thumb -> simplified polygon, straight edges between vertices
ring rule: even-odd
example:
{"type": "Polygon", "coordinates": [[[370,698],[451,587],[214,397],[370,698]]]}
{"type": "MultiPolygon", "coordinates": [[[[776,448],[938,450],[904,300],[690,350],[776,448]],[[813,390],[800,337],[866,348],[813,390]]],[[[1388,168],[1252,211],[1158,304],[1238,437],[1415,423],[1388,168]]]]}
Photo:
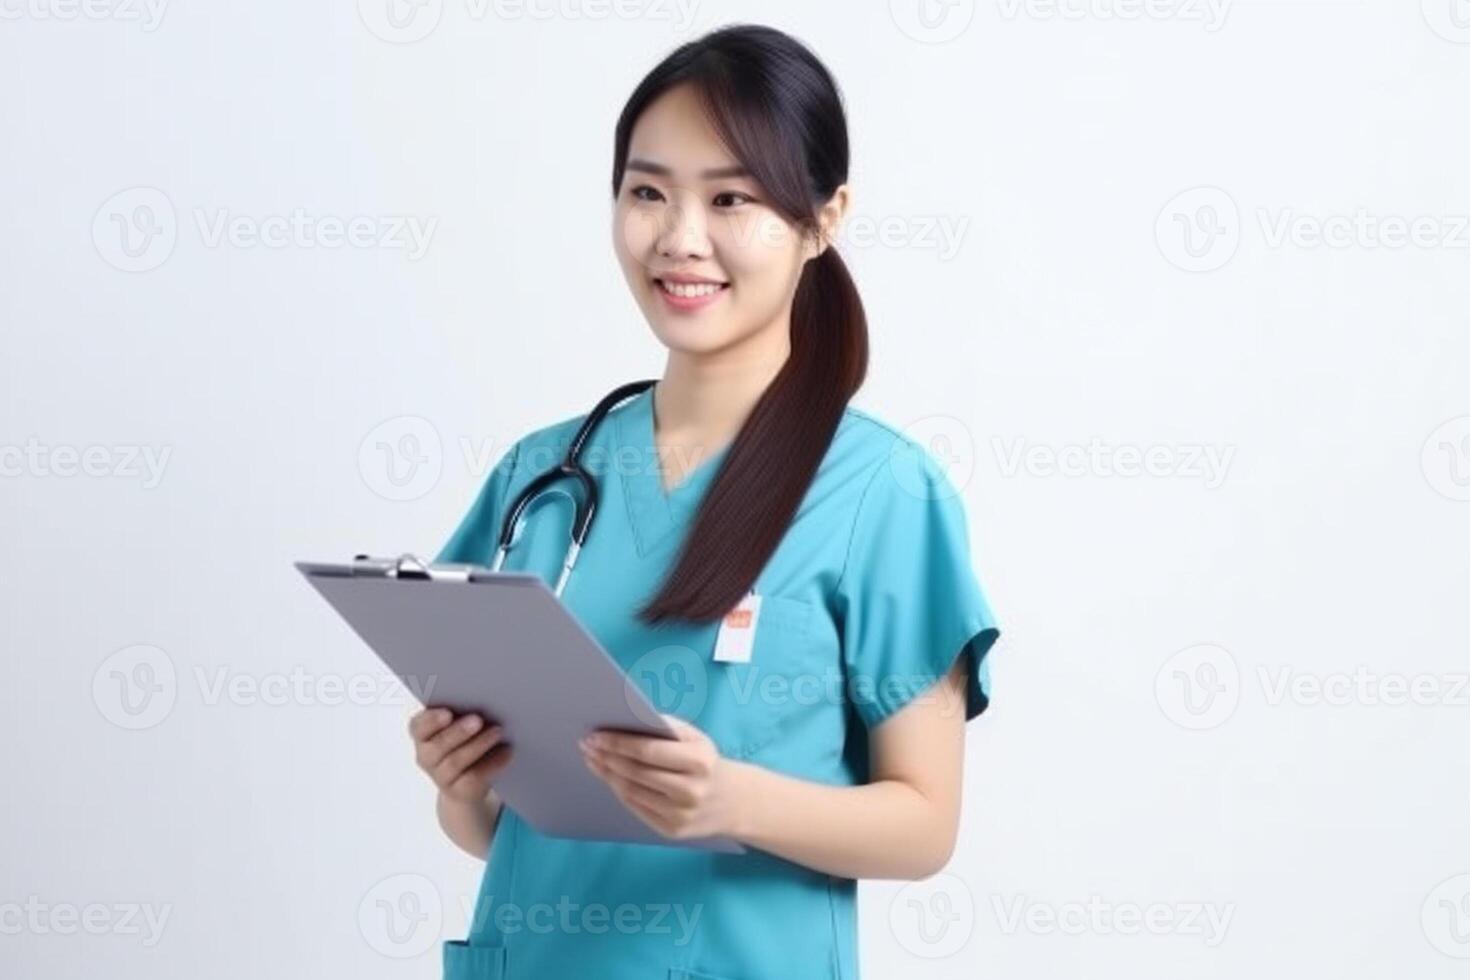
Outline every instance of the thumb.
{"type": "Polygon", "coordinates": [[[697,741],[706,738],[701,729],[675,715],[661,713],[661,717],[673,728],[681,741],[697,741]]]}

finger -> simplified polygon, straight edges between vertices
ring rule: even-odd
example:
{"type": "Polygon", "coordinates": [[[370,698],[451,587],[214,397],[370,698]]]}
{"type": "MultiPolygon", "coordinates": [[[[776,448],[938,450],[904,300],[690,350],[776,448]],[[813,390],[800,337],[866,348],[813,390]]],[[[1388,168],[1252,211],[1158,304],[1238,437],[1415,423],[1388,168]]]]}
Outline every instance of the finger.
{"type": "Polygon", "coordinates": [[[681,740],[696,740],[700,738],[707,737],[701,729],[684,719],[672,714],[660,714],[664,721],[670,725],[681,740]]]}
{"type": "Polygon", "coordinates": [[[673,825],[659,810],[644,805],[638,802],[619,797],[624,806],[641,821],[663,837],[673,837],[673,825]]]}
{"type": "Polygon", "coordinates": [[[449,709],[441,707],[426,707],[412,716],[409,721],[409,732],[414,741],[424,741],[448,725],[453,718],[453,713],[449,709]]]}
{"type": "Polygon", "coordinates": [[[585,762],[590,770],[607,784],[617,796],[621,799],[632,784],[628,778],[611,770],[599,760],[590,756],[585,758],[585,762]]]}
{"type": "Polygon", "coordinates": [[[670,838],[680,837],[679,829],[680,824],[676,818],[668,812],[666,808],[635,793],[631,793],[621,799],[629,810],[664,836],[670,838]]]}
{"type": "Polygon", "coordinates": [[[679,811],[683,808],[671,803],[668,798],[644,787],[636,785],[625,786],[624,800],[631,806],[641,807],[650,813],[654,813],[669,826],[673,826],[679,811]]]}
{"type": "Polygon", "coordinates": [[[605,769],[631,783],[644,787],[665,797],[673,803],[691,804],[694,800],[687,777],[679,773],[647,766],[622,756],[603,754],[592,754],[591,759],[605,769]]]}
{"type": "Polygon", "coordinates": [[[508,765],[514,752],[514,747],[506,742],[492,748],[481,758],[443,788],[457,795],[467,795],[473,787],[475,793],[483,793],[508,765]]]}
{"type": "Polygon", "coordinates": [[[590,769],[607,784],[617,799],[644,822],[662,835],[669,836],[671,824],[665,812],[672,804],[665,798],[657,805],[646,801],[639,793],[648,792],[630,783],[627,779],[612,772],[589,758],[587,762],[590,769]]]}
{"type": "Polygon", "coordinates": [[[499,742],[502,736],[502,732],[499,726],[493,726],[466,741],[453,751],[448,753],[433,769],[434,779],[442,785],[456,778],[499,742]]]}
{"type": "Polygon", "coordinates": [[[651,736],[600,730],[593,746],[606,752],[622,756],[654,767],[677,772],[692,772],[700,767],[691,743],[680,740],[672,740],[651,736]]]}
{"type": "Polygon", "coordinates": [[[436,766],[455,749],[480,732],[484,724],[483,719],[473,713],[460,716],[455,722],[424,742],[424,759],[427,766],[431,767],[436,766]]]}

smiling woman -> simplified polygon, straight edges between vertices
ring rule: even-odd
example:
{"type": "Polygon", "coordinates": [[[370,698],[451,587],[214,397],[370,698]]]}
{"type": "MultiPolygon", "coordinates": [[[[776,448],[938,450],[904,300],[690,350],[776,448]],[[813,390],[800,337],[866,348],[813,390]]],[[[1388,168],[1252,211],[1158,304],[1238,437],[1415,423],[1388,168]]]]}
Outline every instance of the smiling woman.
{"type": "Polygon", "coordinates": [[[616,127],[613,176],[615,249],[625,277],[658,339],[671,350],[669,371],[721,381],[743,374],[761,384],[747,415],[730,438],[728,457],[690,531],[688,544],[661,591],[643,611],[651,623],[674,615],[705,620],[722,615],[741,598],[782,537],[809,486],[848,401],[865,378],[868,353],[866,318],[856,288],[830,239],[849,208],[847,124],[836,85],[812,53],[779,31],[752,27],[720,30],[675,52],[649,74],[631,95],[616,127]],[[717,563],[704,558],[714,550],[722,556],[717,563]]]}
{"type": "MultiPolygon", "coordinates": [[[[493,784],[512,758],[514,732],[429,707],[411,722],[419,762],[439,787],[439,820],[449,838],[487,862],[468,938],[444,945],[447,978],[596,977],[606,980],[854,980],[857,976],[856,879],[927,877],[946,863],[957,838],[965,723],[990,703],[988,652],[999,631],[971,566],[964,508],[935,458],[896,428],[848,405],[867,371],[867,334],[862,302],[831,241],[849,206],[847,123],[834,81],[806,46],[771,28],[733,25],[678,48],[637,87],[617,123],[612,187],[614,251],[634,297],[668,355],[663,377],[607,410],[606,424],[583,433],[581,415],[525,435],[500,460],[438,561],[487,564],[515,500],[573,443],[598,460],[600,513],[561,599],[678,733],[672,740],[606,730],[588,733],[580,745],[596,791],[607,791],[672,846],[714,836],[740,841],[745,853],[559,838],[541,833],[498,799],[493,784]],[[619,910],[657,907],[668,914],[610,930],[619,910]],[[535,912],[566,908],[571,913],[547,925],[535,912]]],[[[502,569],[557,577],[567,539],[544,511],[528,541],[509,551],[502,569]]]]}

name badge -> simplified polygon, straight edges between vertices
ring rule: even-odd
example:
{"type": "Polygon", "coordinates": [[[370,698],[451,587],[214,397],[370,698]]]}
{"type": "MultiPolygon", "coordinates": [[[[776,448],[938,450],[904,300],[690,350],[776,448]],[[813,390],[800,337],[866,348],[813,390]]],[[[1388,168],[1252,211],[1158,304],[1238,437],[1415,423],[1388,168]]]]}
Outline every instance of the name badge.
{"type": "Polygon", "coordinates": [[[721,662],[748,663],[751,657],[762,597],[752,590],[732,609],[724,616],[716,641],[714,659],[721,662]]]}

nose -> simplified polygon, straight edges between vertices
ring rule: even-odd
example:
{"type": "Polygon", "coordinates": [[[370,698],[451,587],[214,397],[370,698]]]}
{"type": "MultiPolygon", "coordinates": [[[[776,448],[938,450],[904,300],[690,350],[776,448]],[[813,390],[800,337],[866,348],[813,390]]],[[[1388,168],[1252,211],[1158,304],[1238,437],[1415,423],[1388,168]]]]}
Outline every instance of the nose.
{"type": "Polygon", "coordinates": [[[664,210],[656,247],[662,257],[671,259],[686,256],[699,258],[709,255],[710,247],[705,212],[698,199],[692,192],[680,192],[675,195],[672,204],[664,210]]]}

